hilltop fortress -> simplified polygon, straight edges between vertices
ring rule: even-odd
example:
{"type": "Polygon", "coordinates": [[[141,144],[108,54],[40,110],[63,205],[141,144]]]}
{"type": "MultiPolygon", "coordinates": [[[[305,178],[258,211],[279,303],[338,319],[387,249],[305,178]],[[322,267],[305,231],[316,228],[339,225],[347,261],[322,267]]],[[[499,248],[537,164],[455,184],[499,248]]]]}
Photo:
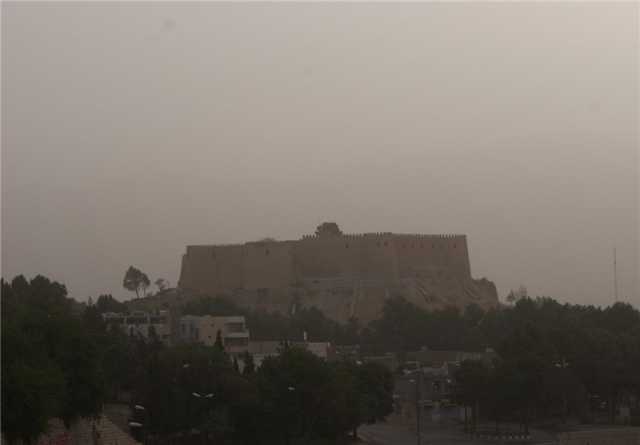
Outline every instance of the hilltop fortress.
{"type": "Polygon", "coordinates": [[[379,317],[385,299],[399,295],[424,308],[435,309],[451,305],[462,307],[474,302],[484,308],[496,306],[498,301],[495,284],[485,279],[475,280],[471,276],[466,235],[432,235],[377,233],[354,235],[342,234],[335,223],[324,223],[318,227],[315,235],[304,236],[301,240],[282,241],[267,240],[231,245],[190,245],[182,259],[179,287],[188,292],[211,295],[225,295],[244,306],[288,313],[299,307],[317,307],[330,317],[343,322],[354,316],[364,323],[379,317]]]}

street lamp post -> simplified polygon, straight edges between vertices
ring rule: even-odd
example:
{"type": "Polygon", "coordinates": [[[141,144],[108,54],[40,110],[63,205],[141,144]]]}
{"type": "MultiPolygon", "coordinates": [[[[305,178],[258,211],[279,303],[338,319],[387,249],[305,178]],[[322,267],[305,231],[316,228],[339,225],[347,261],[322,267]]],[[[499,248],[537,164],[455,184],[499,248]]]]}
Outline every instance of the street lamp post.
{"type": "Polygon", "coordinates": [[[145,407],[141,405],[137,404],[134,407],[134,418],[139,418],[135,414],[139,413],[143,418],[143,422],[139,422],[136,420],[128,422],[130,428],[134,428],[139,430],[142,437],[143,444],[147,444],[148,419],[146,414],[147,414],[145,407]]]}
{"type": "MultiPolygon", "coordinates": [[[[290,437],[290,432],[289,425],[287,422],[285,429],[285,441],[286,445],[289,445],[291,440],[290,437]]],[[[295,387],[290,385],[290,386],[287,387],[287,393],[292,393],[297,390],[296,389],[295,387]]]]}
{"type": "Polygon", "coordinates": [[[415,399],[416,419],[417,445],[421,445],[421,425],[420,412],[421,414],[420,405],[420,390],[419,392],[420,384],[420,376],[417,374],[415,379],[411,379],[410,382],[415,384],[415,399]]]}
{"type": "MultiPolygon", "coordinates": [[[[192,392],[193,393],[191,395],[195,398],[205,401],[209,401],[214,397],[214,393],[201,394],[197,392],[192,392]]],[[[204,431],[200,431],[202,437],[203,432],[205,436],[205,442],[208,443],[209,437],[209,432],[205,427],[204,431]]],[[[211,412],[210,405],[208,402],[206,405],[208,415],[211,412]]]]}
{"type": "Polygon", "coordinates": [[[559,362],[554,363],[555,367],[561,370],[562,388],[562,398],[563,406],[562,411],[563,423],[567,424],[566,423],[567,419],[567,410],[568,404],[567,397],[566,384],[565,386],[566,380],[566,370],[569,366],[569,364],[563,357],[559,362]]]}

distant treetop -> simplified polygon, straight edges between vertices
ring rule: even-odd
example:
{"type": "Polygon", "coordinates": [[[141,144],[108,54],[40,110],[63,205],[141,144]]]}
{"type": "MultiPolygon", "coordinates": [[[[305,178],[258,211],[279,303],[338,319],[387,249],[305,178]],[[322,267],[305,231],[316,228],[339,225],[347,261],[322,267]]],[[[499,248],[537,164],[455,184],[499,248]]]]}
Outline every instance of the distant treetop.
{"type": "Polygon", "coordinates": [[[338,236],[343,234],[336,222],[324,222],[318,226],[315,233],[318,236],[338,236]]]}

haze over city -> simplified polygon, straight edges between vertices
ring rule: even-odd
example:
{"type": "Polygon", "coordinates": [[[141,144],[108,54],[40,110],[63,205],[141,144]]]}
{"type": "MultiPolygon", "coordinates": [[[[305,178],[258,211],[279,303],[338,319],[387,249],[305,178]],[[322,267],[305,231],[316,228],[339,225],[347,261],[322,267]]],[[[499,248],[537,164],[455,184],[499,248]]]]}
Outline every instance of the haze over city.
{"type": "Polygon", "coordinates": [[[121,286],[125,269],[134,263],[152,278],[163,277],[175,285],[185,245],[241,242],[263,238],[296,239],[326,220],[336,221],[344,232],[461,233],[468,235],[472,274],[495,281],[502,299],[510,289],[525,285],[531,295],[546,295],[572,303],[605,305],[613,302],[613,247],[617,248],[619,297],[639,305],[638,218],[638,7],[637,3],[417,4],[299,4],[164,3],[153,6],[121,3],[36,5],[15,3],[2,6],[2,276],[45,274],[64,283],[76,300],[111,292],[118,300],[131,297],[121,286]]]}

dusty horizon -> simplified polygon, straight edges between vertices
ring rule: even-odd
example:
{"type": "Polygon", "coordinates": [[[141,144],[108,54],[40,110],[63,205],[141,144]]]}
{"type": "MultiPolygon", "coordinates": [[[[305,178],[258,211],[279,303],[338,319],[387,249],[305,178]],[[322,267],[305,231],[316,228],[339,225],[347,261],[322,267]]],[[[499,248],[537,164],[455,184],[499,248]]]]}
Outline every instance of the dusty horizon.
{"type": "Polygon", "coordinates": [[[638,3],[347,4],[269,3],[140,3],[2,3],[2,277],[42,274],[66,284],[71,297],[81,300],[104,293],[129,299],[121,281],[129,264],[141,268],[153,282],[158,276],[177,284],[181,256],[188,244],[239,243],[263,238],[296,239],[311,233],[321,221],[336,221],[344,232],[460,233],[468,236],[472,276],[495,281],[500,297],[523,284],[531,295],[551,296],[563,302],[603,305],[613,304],[613,248],[617,250],[619,299],[640,306],[638,156],[639,44],[638,3]]]}

